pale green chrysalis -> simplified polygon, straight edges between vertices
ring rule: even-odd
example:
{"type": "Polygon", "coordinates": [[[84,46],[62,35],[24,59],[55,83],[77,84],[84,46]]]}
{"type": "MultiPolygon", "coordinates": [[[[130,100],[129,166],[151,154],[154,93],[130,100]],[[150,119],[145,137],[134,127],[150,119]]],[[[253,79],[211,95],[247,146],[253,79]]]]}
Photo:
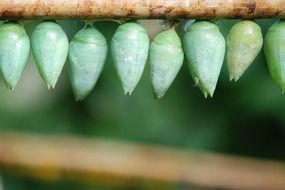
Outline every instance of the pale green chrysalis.
{"type": "Polygon", "coordinates": [[[227,40],[227,49],[226,58],[229,74],[230,81],[234,79],[236,81],[239,79],[256,58],[262,48],[263,42],[263,38],[261,28],[253,21],[246,20],[239,22],[232,27],[228,35],[227,40]]]}
{"type": "Polygon", "coordinates": [[[28,60],[30,49],[30,41],[28,36],[24,28],[20,24],[12,22],[8,22],[0,26],[0,70],[6,85],[10,90],[14,89],[20,79],[28,60]]]}
{"type": "Polygon", "coordinates": [[[172,28],[162,32],[156,36],[151,44],[150,49],[149,57],[150,67],[150,73],[152,86],[156,97],[159,98],[163,97],[166,92],[174,80],[178,73],[183,63],[184,55],[182,47],[181,41],[174,28],[172,28]]]}
{"type": "Polygon", "coordinates": [[[87,26],[78,32],[73,38],[70,44],[69,50],[68,63],[68,67],[69,75],[76,100],[82,100],[91,92],[95,85],[102,71],[107,55],[107,43],[105,38],[96,28],[91,26],[87,26]]]}
{"type": "Polygon", "coordinates": [[[266,35],[264,45],[264,49],[267,62],[270,73],[275,82],[279,85],[283,93],[285,92],[285,21],[281,20],[273,25],[274,26],[271,26],[266,35]]]}
{"type": "Polygon", "coordinates": [[[205,97],[209,95],[212,97],[214,93],[220,73],[224,58],[225,54],[225,40],[219,29],[217,25],[211,22],[205,21],[198,21],[191,26],[186,32],[183,41],[183,47],[185,52],[191,74],[197,86],[198,85],[205,97]]]}
{"type": "Polygon", "coordinates": [[[136,23],[126,23],[119,26],[114,35],[111,42],[111,49],[113,60],[115,66],[123,87],[124,93],[131,95],[134,89],[138,83],[143,73],[145,65],[147,60],[149,49],[149,38],[147,33],[144,28],[140,25],[136,23]]]}
{"type": "Polygon", "coordinates": [[[54,88],[60,75],[66,60],[67,59],[69,43],[66,35],[61,26],[54,22],[50,21],[44,21],[37,26],[32,34],[31,41],[32,50],[35,60],[37,66],[40,74],[43,79],[48,87],[49,89],[50,87],[54,88]]]}

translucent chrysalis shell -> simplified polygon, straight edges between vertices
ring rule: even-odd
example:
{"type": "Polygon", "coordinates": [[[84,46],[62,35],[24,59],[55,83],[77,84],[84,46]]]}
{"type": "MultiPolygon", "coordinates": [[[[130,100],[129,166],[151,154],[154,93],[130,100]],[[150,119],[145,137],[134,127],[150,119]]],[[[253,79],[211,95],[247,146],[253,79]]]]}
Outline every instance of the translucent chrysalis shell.
{"type": "Polygon", "coordinates": [[[94,27],[88,26],[77,33],[73,38],[70,44],[69,53],[69,57],[68,55],[69,60],[68,65],[69,75],[76,100],[82,100],[91,92],[95,85],[100,75],[104,65],[107,55],[107,43],[105,37],[94,27]]]}
{"type": "Polygon", "coordinates": [[[20,79],[24,69],[27,63],[30,51],[30,41],[28,36],[24,28],[20,24],[12,22],[8,22],[0,26],[0,70],[7,87],[11,90],[13,90],[17,84],[20,79]]]}
{"type": "Polygon", "coordinates": [[[263,45],[263,38],[262,34],[261,29],[255,22],[251,21],[241,21],[234,25],[231,29],[228,35],[227,40],[227,50],[226,57],[229,74],[230,80],[234,80],[237,81],[243,74],[252,63],[255,59],[261,50],[263,45]]]}
{"type": "Polygon", "coordinates": [[[176,29],[169,29],[162,32],[156,36],[151,44],[150,49],[150,57],[149,55],[150,67],[151,79],[153,90],[157,98],[161,98],[166,92],[174,80],[178,73],[183,63],[184,55],[182,47],[181,41],[175,30],[176,29]]]}
{"type": "Polygon", "coordinates": [[[144,28],[140,25],[136,23],[126,23],[119,26],[114,35],[111,42],[111,50],[114,64],[122,84],[123,88],[125,94],[132,94],[134,89],[137,85],[143,73],[146,62],[148,57],[149,47],[149,38],[147,33],[144,28]]]}
{"type": "Polygon", "coordinates": [[[31,38],[32,51],[35,59],[35,61],[41,76],[45,82],[49,89],[50,87],[54,88],[60,75],[66,60],[67,59],[69,43],[66,35],[62,28],[56,23],[51,21],[44,21],[37,26],[34,31],[31,38]]]}
{"type": "Polygon", "coordinates": [[[266,35],[264,45],[264,49],[267,62],[270,73],[273,79],[280,87],[283,93],[284,93],[285,89],[285,21],[280,21],[271,26],[266,35]]]}
{"type": "Polygon", "coordinates": [[[186,32],[183,41],[183,47],[185,52],[189,67],[190,71],[195,82],[201,90],[205,97],[209,95],[212,97],[214,93],[220,73],[224,58],[225,54],[225,40],[219,29],[217,25],[211,22],[205,21],[198,21],[191,26],[186,32]]]}

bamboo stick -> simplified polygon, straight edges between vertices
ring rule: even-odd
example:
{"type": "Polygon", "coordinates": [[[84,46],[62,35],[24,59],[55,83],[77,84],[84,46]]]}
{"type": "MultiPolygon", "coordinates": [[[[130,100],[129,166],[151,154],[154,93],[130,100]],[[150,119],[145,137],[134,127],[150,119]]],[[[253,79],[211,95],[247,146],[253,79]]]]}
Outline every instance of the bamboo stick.
{"type": "Polygon", "coordinates": [[[0,0],[0,18],[3,19],[103,19],[135,18],[136,19],[150,18],[154,19],[161,18],[193,18],[198,19],[221,18],[265,18],[276,17],[285,18],[285,0],[0,0]]]}
{"type": "Polygon", "coordinates": [[[49,180],[53,181],[57,180],[66,179],[75,180],[79,182],[100,183],[117,186],[126,185],[130,182],[141,182],[144,184],[175,184],[184,183],[204,187],[232,189],[259,189],[257,190],[268,189],[281,190],[285,189],[285,163],[270,161],[248,159],[210,153],[201,153],[178,150],[170,148],[111,141],[99,139],[83,139],[72,137],[52,137],[37,135],[9,134],[1,132],[0,137],[0,170],[4,173],[6,172],[18,175],[24,175],[43,180],[49,180]]]}

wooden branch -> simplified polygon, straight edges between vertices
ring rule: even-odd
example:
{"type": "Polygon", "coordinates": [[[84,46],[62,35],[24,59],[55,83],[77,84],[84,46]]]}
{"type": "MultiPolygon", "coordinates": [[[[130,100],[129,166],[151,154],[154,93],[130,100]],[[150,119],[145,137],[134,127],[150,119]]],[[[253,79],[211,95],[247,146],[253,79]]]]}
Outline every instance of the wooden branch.
{"type": "Polygon", "coordinates": [[[7,172],[18,175],[25,175],[37,178],[43,180],[54,180],[69,179],[81,182],[102,183],[116,185],[127,185],[131,182],[140,182],[150,184],[154,184],[185,183],[204,187],[234,189],[268,189],[281,190],[285,189],[285,163],[249,159],[215,154],[203,153],[196,153],[168,148],[140,145],[129,144],[120,142],[115,142],[98,139],[81,139],[73,137],[51,137],[35,135],[6,134],[1,131],[0,140],[0,166],[1,172],[7,172]]]}
{"type": "Polygon", "coordinates": [[[280,17],[285,18],[285,0],[0,0],[0,18],[3,19],[100,19],[105,18],[105,19],[134,18],[136,19],[149,18],[155,19],[160,18],[193,18],[198,19],[221,18],[261,18],[280,17]]]}

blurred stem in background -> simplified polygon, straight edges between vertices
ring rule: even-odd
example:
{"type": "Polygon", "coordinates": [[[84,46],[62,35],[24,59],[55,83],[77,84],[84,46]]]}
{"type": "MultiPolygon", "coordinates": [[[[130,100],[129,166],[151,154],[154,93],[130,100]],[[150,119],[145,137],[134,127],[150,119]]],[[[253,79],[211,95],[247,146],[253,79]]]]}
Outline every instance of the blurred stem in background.
{"type": "Polygon", "coordinates": [[[194,185],[201,188],[210,189],[218,188],[231,189],[257,190],[266,189],[285,189],[285,164],[280,162],[272,161],[258,160],[211,153],[188,151],[153,145],[149,145],[123,142],[97,138],[87,139],[77,138],[65,135],[58,136],[28,135],[13,133],[5,133],[0,135],[0,164],[3,174],[12,174],[20,176],[29,176],[44,181],[53,182],[57,182],[61,180],[67,180],[90,184],[99,184],[125,188],[130,185],[136,187],[142,187],[146,189],[167,189],[184,184],[187,186],[194,185]]]}

